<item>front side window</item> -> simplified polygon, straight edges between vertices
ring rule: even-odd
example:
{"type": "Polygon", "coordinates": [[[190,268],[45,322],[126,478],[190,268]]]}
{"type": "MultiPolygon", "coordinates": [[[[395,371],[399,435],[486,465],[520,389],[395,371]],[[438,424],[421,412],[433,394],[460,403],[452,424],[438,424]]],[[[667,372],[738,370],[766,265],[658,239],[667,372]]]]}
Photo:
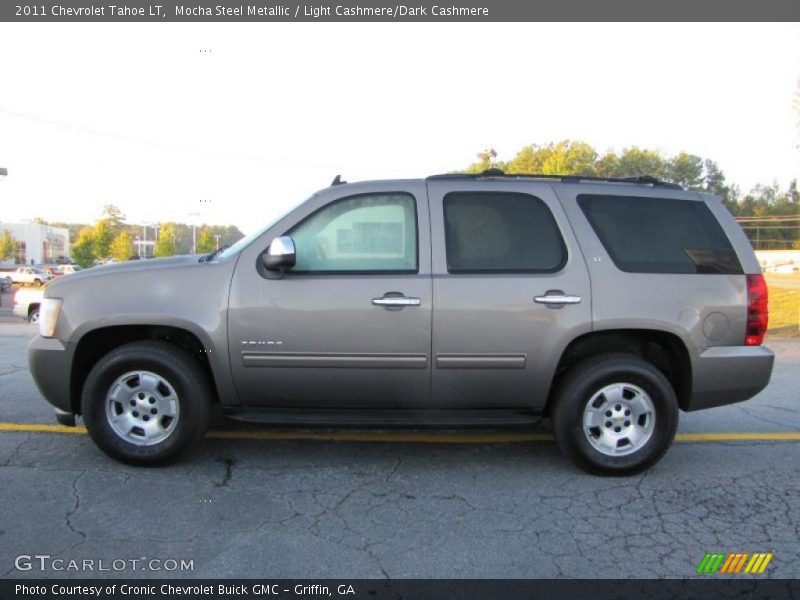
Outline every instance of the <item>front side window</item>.
{"type": "Polygon", "coordinates": [[[296,251],[296,264],[292,272],[324,272],[328,273],[377,272],[403,272],[414,273],[418,270],[416,203],[414,197],[405,193],[380,193],[354,196],[333,202],[311,215],[288,233],[294,240],[296,251]]]}
{"type": "Polygon", "coordinates": [[[560,270],[566,262],[566,248],[552,213],[542,200],[528,194],[501,192],[454,192],[444,197],[444,212],[447,264],[449,273],[473,273],[506,272],[510,273],[553,272],[560,270]]]}

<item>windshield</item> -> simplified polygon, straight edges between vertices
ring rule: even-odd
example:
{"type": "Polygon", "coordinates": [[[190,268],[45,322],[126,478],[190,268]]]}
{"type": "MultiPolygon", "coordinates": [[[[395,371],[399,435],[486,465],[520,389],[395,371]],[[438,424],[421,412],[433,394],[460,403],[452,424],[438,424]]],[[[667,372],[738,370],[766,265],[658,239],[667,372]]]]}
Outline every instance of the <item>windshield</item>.
{"type": "Polygon", "coordinates": [[[293,208],[284,213],[264,227],[244,237],[229,247],[219,253],[219,258],[227,258],[235,255],[245,248],[268,229],[281,220],[297,207],[293,207],[293,208]]]}

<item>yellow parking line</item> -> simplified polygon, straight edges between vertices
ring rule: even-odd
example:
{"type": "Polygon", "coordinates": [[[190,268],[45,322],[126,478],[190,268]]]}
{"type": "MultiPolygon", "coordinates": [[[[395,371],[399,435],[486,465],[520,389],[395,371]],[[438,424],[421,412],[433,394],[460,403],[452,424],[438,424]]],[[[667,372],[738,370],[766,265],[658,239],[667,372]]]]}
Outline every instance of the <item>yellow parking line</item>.
{"type": "MultiPolygon", "coordinates": [[[[267,431],[211,431],[206,434],[206,438],[228,440],[298,441],[382,442],[393,443],[436,443],[461,444],[532,442],[552,442],[554,437],[550,434],[538,433],[495,432],[487,433],[474,433],[468,430],[460,432],[412,431],[336,431],[324,432],[301,430],[267,431]]],[[[800,432],[722,432],[718,433],[698,433],[676,434],[676,441],[681,442],[770,441],[800,441],[800,432]]],[[[86,428],[81,426],[73,427],[50,424],[16,423],[0,423],[0,432],[27,432],[31,433],[86,434],[86,428]]]]}
{"type": "Polygon", "coordinates": [[[0,423],[0,431],[23,432],[50,433],[81,434],[87,434],[86,428],[81,426],[71,427],[59,425],[45,424],[11,423],[0,423]]]}
{"type": "Polygon", "coordinates": [[[713,442],[736,441],[800,441],[800,432],[726,432],[722,433],[676,434],[676,441],[685,442],[713,442]]]}

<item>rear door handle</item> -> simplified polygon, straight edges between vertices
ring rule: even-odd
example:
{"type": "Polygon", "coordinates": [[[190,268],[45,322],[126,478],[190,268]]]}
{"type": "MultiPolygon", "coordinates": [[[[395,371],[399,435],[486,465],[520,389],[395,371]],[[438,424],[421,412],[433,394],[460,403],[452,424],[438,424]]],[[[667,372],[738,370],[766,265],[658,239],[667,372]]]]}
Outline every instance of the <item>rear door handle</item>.
{"type": "Polygon", "coordinates": [[[569,304],[577,304],[581,302],[581,297],[577,296],[560,293],[555,294],[547,293],[546,295],[534,297],[534,302],[551,306],[557,306],[569,304]]]}
{"type": "Polygon", "coordinates": [[[401,297],[390,297],[372,298],[372,304],[377,306],[392,307],[420,306],[421,300],[418,298],[399,296],[401,297]]]}

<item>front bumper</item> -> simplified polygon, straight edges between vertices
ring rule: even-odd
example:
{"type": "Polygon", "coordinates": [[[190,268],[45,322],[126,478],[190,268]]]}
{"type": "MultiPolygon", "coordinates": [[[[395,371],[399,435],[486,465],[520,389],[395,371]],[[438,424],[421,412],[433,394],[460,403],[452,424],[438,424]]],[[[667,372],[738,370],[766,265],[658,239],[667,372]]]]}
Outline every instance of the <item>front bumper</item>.
{"type": "Polygon", "coordinates": [[[39,390],[48,402],[63,413],[73,414],[76,412],[71,403],[70,384],[71,380],[72,348],[60,340],[52,338],[47,338],[37,335],[30,343],[28,347],[28,359],[30,371],[39,390]]]}
{"type": "Polygon", "coordinates": [[[744,401],[754,396],[764,389],[770,381],[774,360],[774,352],[763,346],[706,347],[694,360],[692,367],[693,379],[691,396],[685,410],[692,411],[744,401]]]}

